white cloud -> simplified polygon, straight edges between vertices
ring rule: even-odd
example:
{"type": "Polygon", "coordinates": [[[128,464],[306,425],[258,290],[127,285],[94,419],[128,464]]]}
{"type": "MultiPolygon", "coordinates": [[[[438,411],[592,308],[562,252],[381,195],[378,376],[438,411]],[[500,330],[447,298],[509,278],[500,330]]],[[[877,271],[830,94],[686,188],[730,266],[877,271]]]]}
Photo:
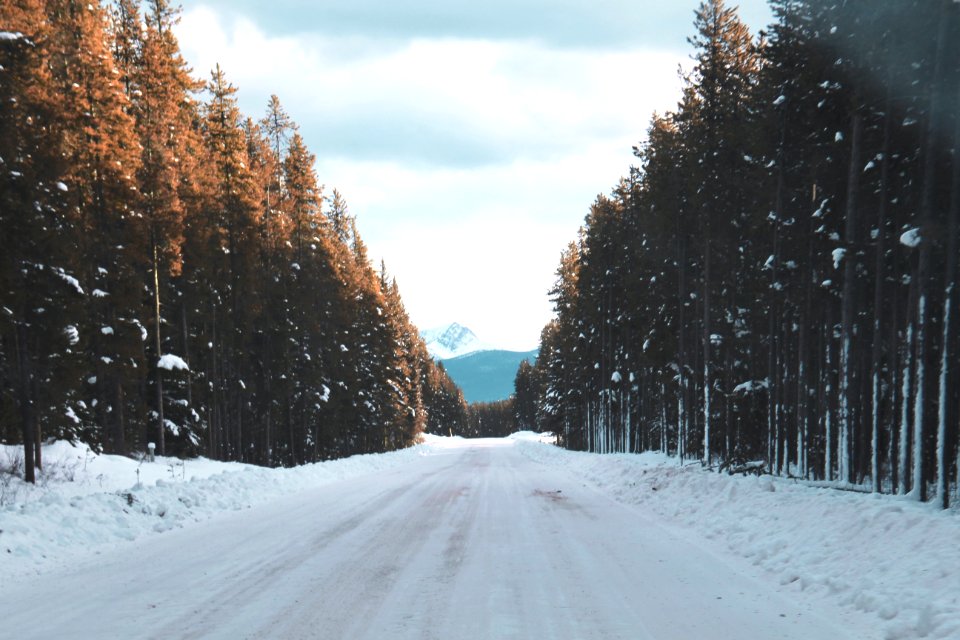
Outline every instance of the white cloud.
{"type": "MultiPolygon", "coordinates": [[[[625,49],[643,45],[684,51],[698,0],[683,2],[656,0],[565,0],[559,3],[554,0],[486,0],[482,2],[444,2],[436,0],[350,0],[270,0],[185,0],[188,5],[199,2],[233,15],[246,15],[272,33],[332,33],[348,37],[375,38],[382,44],[418,38],[458,37],[491,40],[535,40],[557,48],[590,49],[625,49]]],[[[738,5],[740,14],[753,29],[763,27],[773,19],[767,0],[739,0],[738,5]]]]}
{"type": "Polygon", "coordinates": [[[382,257],[399,282],[409,313],[422,328],[455,320],[470,326],[483,340],[516,349],[534,347],[551,309],[546,297],[562,249],[575,235],[595,196],[612,188],[633,160],[629,149],[643,138],[652,112],[674,108],[678,95],[677,66],[686,58],[673,52],[626,50],[563,50],[547,48],[535,41],[440,39],[415,39],[383,46],[359,38],[339,39],[310,34],[271,37],[245,17],[229,20],[204,6],[186,11],[177,32],[186,58],[202,75],[218,61],[239,90],[242,109],[258,118],[275,92],[304,133],[308,146],[317,156],[320,181],[344,193],[375,261],[382,257]]]}
{"type": "Polygon", "coordinates": [[[218,61],[239,90],[243,107],[252,115],[261,114],[271,93],[277,93],[291,114],[316,138],[306,140],[317,156],[355,157],[381,148],[386,158],[399,146],[395,140],[406,140],[418,147],[420,160],[450,155],[445,143],[484,148],[483,163],[572,151],[599,136],[608,137],[629,128],[638,130],[632,137],[639,137],[651,109],[671,107],[678,83],[675,68],[682,59],[675,54],[645,51],[577,51],[546,49],[531,41],[487,41],[454,39],[410,40],[401,46],[381,50],[373,47],[368,55],[345,59],[336,57],[337,38],[310,35],[269,37],[247,18],[228,20],[203,7],[186,12],[177,31],[187,57],[204,76],[218,61]],[[365,133],[371,128],[382,135],[372,140],[365,133]],[[392,130],[383,123],[397,124],[392,130]]]}
{"type": "Polygon", "coordinates": [[[610,189],[632,160],[627,145],[597,145],[585,148],[582,153],[546,162],[518,162],[511,165],[464,170],[417,170],[386,163],[320,163],[319,169],[345,193],[352,212],[356,214],[372,258],[385,258],[388,270],[397,277],[407,309],[418,326],[428,328],[456,320],[469,326],[485,341],[519,350],[535,347],[542,327],[552,314],[547,292],[552,285],[562,249],[574,238],[596,195],[610,189]]]}

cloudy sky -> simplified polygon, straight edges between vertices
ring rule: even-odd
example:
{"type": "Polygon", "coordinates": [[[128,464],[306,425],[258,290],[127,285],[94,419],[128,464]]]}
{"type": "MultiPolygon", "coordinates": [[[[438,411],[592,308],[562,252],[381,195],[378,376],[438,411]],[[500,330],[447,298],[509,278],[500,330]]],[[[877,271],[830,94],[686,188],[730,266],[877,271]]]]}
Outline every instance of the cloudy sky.
{"type": "MultiPolygon", "coordinates": [[[[458,320],[495,347],[520,350],[536,347],[541,329],[552,315],[548,295],[561,251],[575,236],[597,193],[608,193],[633,162],[631,147],[643,139],[652,112],[674,109],[680,93],[679,65],[689,68],[694,0],[493,0],[466,2],[451,0],[182,0],[183,14],[177,33],[186,59],[203,78],[218,62],[239,91],[240,106],[248,116],[263,117],[270,94],[277,94],[317,158],[317,172],[329,195],[334,187],[344,194],[374,261],[383,258],[398,282],[409,314],[422,330],[458,320]]],[[[740,15],[756,31],[771,20],[764,0],[741,0],[740,15]]]]}

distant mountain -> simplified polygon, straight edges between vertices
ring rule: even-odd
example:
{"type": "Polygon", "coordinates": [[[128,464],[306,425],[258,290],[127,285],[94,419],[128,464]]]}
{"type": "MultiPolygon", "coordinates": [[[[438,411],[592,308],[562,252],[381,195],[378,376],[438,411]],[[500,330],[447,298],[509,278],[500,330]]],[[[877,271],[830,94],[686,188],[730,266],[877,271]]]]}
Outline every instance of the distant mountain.
{"type": "Polygon", "coordinates": [[[442,364],[452,379],[463,391],[465,399],[469,402],[487,402],[505,399],[514,393],[514,380],[520,364],[524,359],[535,360],[538,350],[520,352],[495,349],[480,340],[469,328],[455,322],[442,327],[426,330],[421,332],[430,354],[442,364]]]}
{"type": "Polygon", "coordinates": [[[443,360],[453,358],[475,352],[490,349],[468,328],[455,322],[442,327],[426,330],[421,332],[429,352],[435,359],[443,360]]]}
{"type": "Polygon", "coordinates": [[[469,402],[487,402],[505,399],[514,393],[514,380],[520,364],[523,360],[535,360],[538,350],[519,352],[499,350],[484,350],[448,359],[441,359],[442,364],[452,379],[463,391],[465,399],[469,402]]]}

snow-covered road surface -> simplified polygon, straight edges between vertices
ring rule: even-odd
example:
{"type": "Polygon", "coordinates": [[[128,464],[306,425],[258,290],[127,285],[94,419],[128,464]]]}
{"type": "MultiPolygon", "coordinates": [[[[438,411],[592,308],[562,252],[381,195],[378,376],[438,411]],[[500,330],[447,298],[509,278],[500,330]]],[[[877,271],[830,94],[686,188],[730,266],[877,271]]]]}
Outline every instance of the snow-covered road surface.
{"type": "Polygon", "coordinates": [[[756,577],[747,563],[714,555],[683,533],[663,526],[643,510],[614,502],[559,469],[531,461],[506,440],[455,441],[410,464],[293,495],[264,505],[126,544],[73,567],[5,581],[0,587],[0,617],[5,632],[19,638],[489,638],[760,639],[863,638],[838,609],[814,611],[812,601],[799,601],[756,577]]]}

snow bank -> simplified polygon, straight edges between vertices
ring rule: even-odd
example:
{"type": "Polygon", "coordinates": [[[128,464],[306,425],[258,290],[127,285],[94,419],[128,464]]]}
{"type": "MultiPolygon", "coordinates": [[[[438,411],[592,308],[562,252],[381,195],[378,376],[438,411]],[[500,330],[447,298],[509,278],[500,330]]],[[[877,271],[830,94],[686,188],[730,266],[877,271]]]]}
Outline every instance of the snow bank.
{"type": "Polygon", "coordinates": [[[421,433],[418,439],[418,443],[439,446],[444,446],[444,445],[454,441],[461,441],[464,439],[460,436],[443,436],[426,433],[421,433]]]}
{"type": "Polygon", "coordinates": [[[213,517],[219,513],[251,507],[295,492],[405,464],[433,451],[428,444],[386,454],[358,456],[288,469],[274,469],[202,459],[181,460],[159,457],[152,464],[120,456],[96,455],[86,447],[60,442],[44,447],[45,470],[35,486],[26,484],[8,471],[23,456],[20,447],[0,445],[0,575],[40,572],[79,556],[98,552],[99,548],[213,517]]]}
{"type": "Polygon", "coordinates": [[[138,483],[145,485],[155,485],[158,480],[171,482],[200,479],[228,471],[236,471],[257,467],[234,462],[222,462],[201,458],[186,460],[157,456],[154,464],[119,455],[97,455],[87,445],[75,445],[63,440],[43,446],[44,471],[39,474],[37,485],[26,484],[8,474],[12,468],[22,469],[22,446],[0,445],[0,473],[4,479],[5,494],[0,494],[0,507],[37,501],[52,492],[68,497],[104,492],[112,492],[129,489],[138,483]]]}
{"type": "Polygon", "coordinates": [[[520,431],[512,434],[507,437],[508,440],[528,442],[536,442],[553,444],[556,440],[554,434],[549,432],[539,433],[531,431],[520,431]]]}
{"type": "Polygon", "coordinates": [[[697,463],[680,468],[676,460],[654,453],[635,455],[603,455],[572,452],[518,438],[517,447],[531,459],[556,467],[561,467],[619,501],[647,508],[671,522],[705,537],[724,552],[745,557],[772,574],[784,588],[816,593],[837,603],[877,616],[886,640],[913,638],[960,638],[960,519],[955,512],[940,512],[927,505],[892,496],[882,496],[811,487],[790,480],[770,477],[741,477],[704,471],[697,463]]]}

